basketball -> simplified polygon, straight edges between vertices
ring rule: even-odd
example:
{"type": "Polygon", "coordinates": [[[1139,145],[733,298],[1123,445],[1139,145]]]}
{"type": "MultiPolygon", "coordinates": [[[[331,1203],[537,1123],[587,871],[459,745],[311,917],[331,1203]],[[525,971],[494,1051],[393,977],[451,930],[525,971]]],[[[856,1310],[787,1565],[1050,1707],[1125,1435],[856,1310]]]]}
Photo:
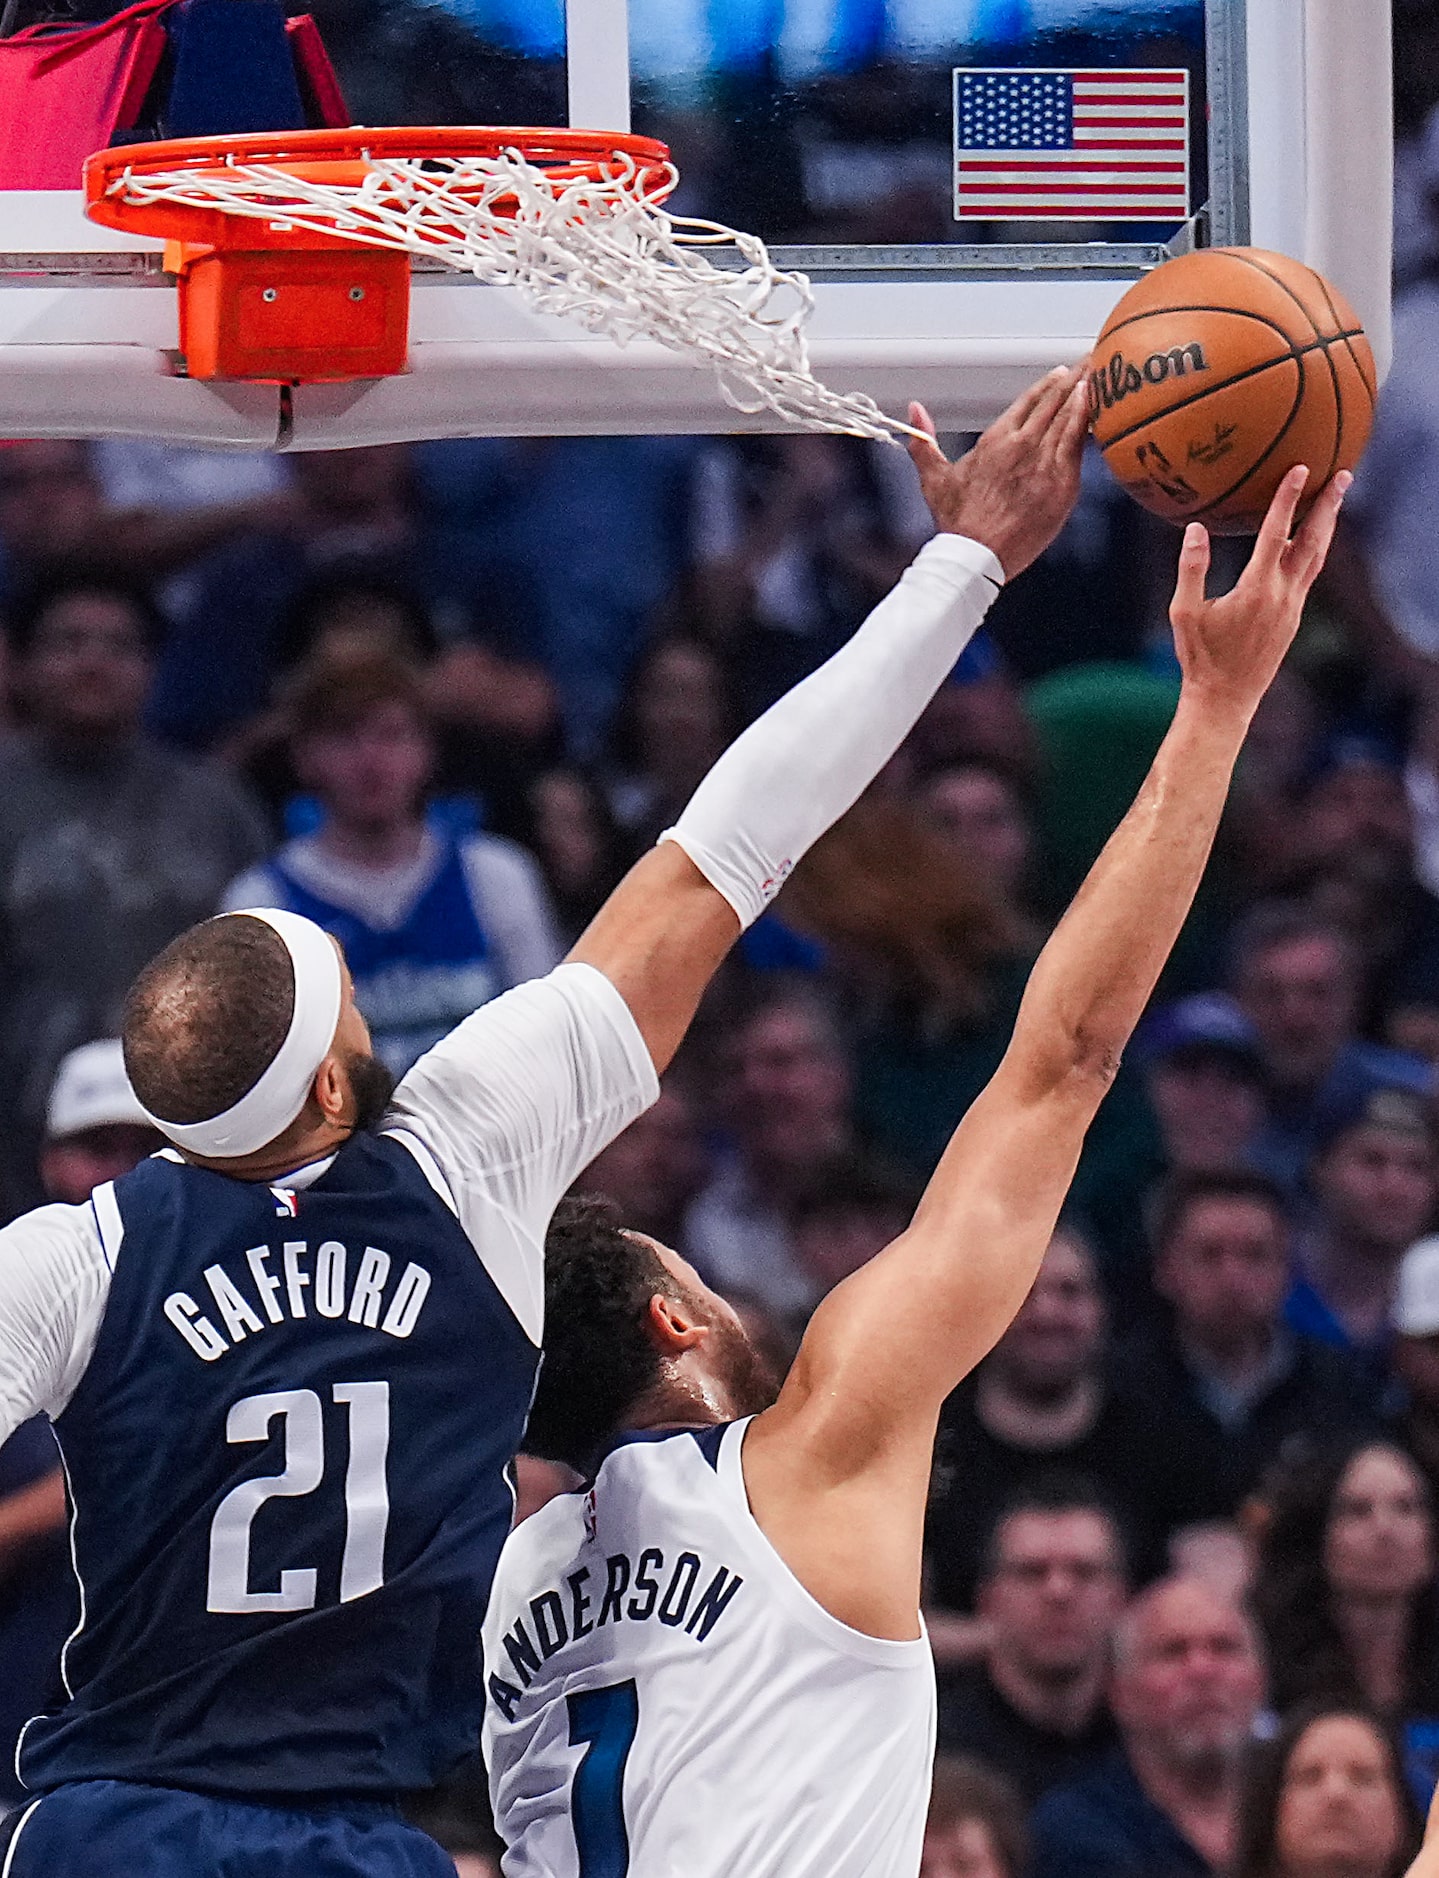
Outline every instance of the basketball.
{"type": "Polygon", "coordinates": [[[1217,534],[1257,533],[1277,485],[1300,462],[1310,468],[1305,507],[1337,471],[1355,467],[1369,437],[1377,381],[1372,351],[1354,311],[1335,287],[1310,267],[1280,254],[1252,248],[1200,250],[1164,263],[1133,286],[1119,301],[1096,342],[1088,367],[1092,431],[1107,463],[1124,488],[1149,511],[1180,525],[1196,519],[1217,534]]]}

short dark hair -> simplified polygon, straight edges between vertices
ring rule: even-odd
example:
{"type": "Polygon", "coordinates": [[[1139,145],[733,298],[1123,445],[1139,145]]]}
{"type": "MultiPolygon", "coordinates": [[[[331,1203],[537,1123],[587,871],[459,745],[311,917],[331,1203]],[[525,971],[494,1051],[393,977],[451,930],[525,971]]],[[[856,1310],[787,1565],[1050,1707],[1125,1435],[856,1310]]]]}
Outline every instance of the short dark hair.
{"type": "Polygon", "coordinates": [[[1086,1513],[1104,1522],[1112,1531],[1120,1574],[1128,1581],[1129,1573],[1126,1538],[1119,1510],[1094,1480],[1086,1474],[1057,1468],[1041,1473],[1012,1491],[1001,1503],[987,1529],[979,1560],[978,1581],[982,1584],[993,1578],[999,1569],[1003,1529],[1016,1517],[1029,1514],[1057,1516],[1074,1513],[1086,1513]]]}
{"type": "Polygon", "coordinates": [[[285,691],[285,711],[292,733],[298,736],[351,732],[378,707],[398,702],[411,712],[422,727],[429,728],[433,720],[417,668],[395,654],[379,652],[348,656],[320,657],[299,667],[285,691]]]}
{"type": "Polygon", "coordinates": [[[127,995],[121,1026],[125,1065],[137,1098],[153,1115],[178,1124],[201,1122],[223,1113],[252,1088],[284,1043],[294,1010],[294,970],[285,943],[267,923],[241,914],[209,919],[181,934],[142,970],[127,995]]]}
{"type": "Polygon", "coordinates": [[[595,1195],[578,1195],[562,1199],[547,1230],[544,1360],[523,1446],[527,1453],[566,1464],[587,1475],[632,1409],[659,1380],[663,1358],[646,1331],[647,1308],[655,1294],[678,1296],[678,1286],[648,1243],[623,1229],[613,1203],[595,1195]]]}
{"type": "Polygon", "coordinates": [[[1421,1836],[1421,1819],[1405,1773],[1400,1748],[1389,1725],[1363,1703],[1336,1699],[1307,1703],[1291,1711],[1271,1738],[1250,1747],[1238,1813],[1234,1878],[1282,1878],[1277,1841],[1278,1822],[1289,1763],[1303,1736],[1318,1722],[1335,1717],[1353,1718],[1369,1725],[1384,1746],[1390,1780],[1401,1822],[1401,1843],[1385,1878],[1400,1878],[1417,1851],[1421,1836]]]}
{"type": "Polygon", "coordinates": [[[1283,1190],[1272,1178],[1258,1171],[1242,1169],[1180,1172],[1164,1182],[1158,1193],[1153,1228],[1153,1241],[1156,1252],[1162,1252],[1181,1230],[1193,1208],[1209,1200],[1234,1200],[1251,1202],[1266,1207],[1287,1227],[1290,1222],[1289,1205],[1283,1190]]]}
{"type": "Polygon", "coordinates": [[[148,654],[157,654],[168,633],[168,625],[148,588],[140,582],[97,571],[93,575],[72,569],[35,580],[8,606],[6,613],[6,637],[13,652],[21,659],[29,655],[48,614],[57,606],[74,597],[94,597],[121,603],[135,615],[148,654]]]}
{"type": "Polygon", "coordinates": [[[413,587],[356,562],[330,567],[302,585],[280,617],[273,643],[274,665],[280,671],[290,671],[309,657],[328,615],[357,600],[390,608],[397,617],[408,654],[425,663],[439,651],[439,642],[428,610],[413,587]]]}
{"type": "Polygon", "coordinates": [[[1298,901],[1273,900],[1259,903],[1236,924],[1229,939],[1230,982],[1238,981],[1255,957],[1272,950],[1316,939],[1335,945],[1340,950],[1351,973],[1357,971],[1359,962],[1354,942],[1345,930],[1298,901]]]}

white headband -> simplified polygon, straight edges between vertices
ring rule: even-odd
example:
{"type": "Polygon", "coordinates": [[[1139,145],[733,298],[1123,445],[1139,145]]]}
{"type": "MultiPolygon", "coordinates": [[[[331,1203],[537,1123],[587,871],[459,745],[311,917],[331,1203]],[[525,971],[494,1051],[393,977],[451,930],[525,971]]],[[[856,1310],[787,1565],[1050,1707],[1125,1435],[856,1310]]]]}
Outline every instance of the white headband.
{"type": "Polygon", "coordinates": [[[192,1124],[173,1123],[152,1114],[149,1119],[174,1145],[211,1158],[234,1158],[253,1153],[277,1138],[298,1117],[309,1096],[317,1070],[332,1048],[342,1001],[342,974],[336,947],[322,928],[307,918],[282,909],[243,909],[243,916],[263,921],[277,933],[291,957],[294,979],[294,1005],[288,1033],[278,1052],[254,1084],[232,1107],[212,1119],[192,1124]]]}

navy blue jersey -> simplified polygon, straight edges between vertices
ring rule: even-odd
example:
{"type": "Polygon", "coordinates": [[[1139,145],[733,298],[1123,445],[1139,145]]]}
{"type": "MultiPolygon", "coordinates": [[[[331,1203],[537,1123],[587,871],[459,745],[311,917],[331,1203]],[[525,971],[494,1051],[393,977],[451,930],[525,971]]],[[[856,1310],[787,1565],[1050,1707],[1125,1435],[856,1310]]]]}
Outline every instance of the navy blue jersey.
{"type": "Polygon", "coordinates": [[[70,1784],[31,1801],[25,1809],[0,1822],[0,1869],[6,1878],[454,1878],[455,1862],[432,1838],[404,1821],[397,1807],[367,1800],[306,1804],[199,1795],[183,1790],[130,1783],[92,1781],[70,1784]]]}
{"type": "Polygon", "coordinates": [[[72,1540],[84,1611],[63,1658],[69,1705],[29,1724],[17,1760],[32,1790],[76,1780],[127,1779],[225,1794],[383,1794],[432,1783],[475,1742],[483,1703],[477,1630],[513,1503],[507,1474],[532,1396],[538,1356],[446,1201],[401,1139],[355,1138],[314,1183],[298,1191],[249,1184],[160,1155],[114,1185],[120,1237],[98,1336],[82,1377],[56,1423],[75,1511],[72,1540]]]}

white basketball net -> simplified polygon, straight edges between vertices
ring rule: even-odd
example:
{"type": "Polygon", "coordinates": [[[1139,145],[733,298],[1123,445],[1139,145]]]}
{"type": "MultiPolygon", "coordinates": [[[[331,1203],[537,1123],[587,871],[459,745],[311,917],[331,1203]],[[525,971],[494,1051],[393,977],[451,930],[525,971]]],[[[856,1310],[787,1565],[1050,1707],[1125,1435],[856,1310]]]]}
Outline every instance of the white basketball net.
{"type": "Polygon", "coordinates": [[[602,180],[553,177],[512,149],[490,156],[366,157],[370,170],[357,186],[320,183],[273,165],[231,159],[226,165],[120,172],[108,192],[129,203],[183,205],[346,238],[432,258],[487,283],[517,288],[539,310],[572,318],[622,345],[643,336],[710,366],[728,403],[746,414],[768,410],[805,427],[894,442],[911,428],[889,417],[866,395],[834,393],[813,377],[804,330],[815,301],[806,275],[777,268],[760,239],[717,223],[670,215],[661,202],[674,180],[616,151],[602,180]],[[746,263],[741,269],[717,267],[704,251],[731,244],[746,263]]]}

